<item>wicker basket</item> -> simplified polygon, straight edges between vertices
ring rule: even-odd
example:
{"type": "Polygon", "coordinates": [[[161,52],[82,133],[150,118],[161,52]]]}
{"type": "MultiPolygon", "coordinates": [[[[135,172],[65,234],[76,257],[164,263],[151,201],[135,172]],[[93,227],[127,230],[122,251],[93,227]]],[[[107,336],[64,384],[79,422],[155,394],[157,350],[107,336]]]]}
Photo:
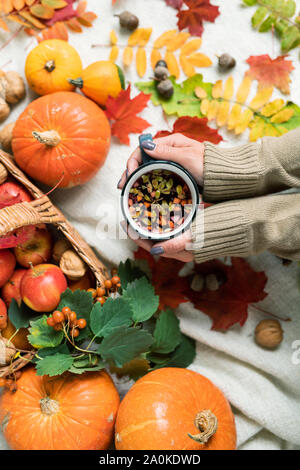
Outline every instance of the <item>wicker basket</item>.
{"type": "MultiPolygon", "coordinates": [[[[51,224],[68,239],[74,249],[90,269],[94,275],[97,287],[101,286],[108,277],[108,273],[106,268],[103,264],[96,256],[94,252],[67,220],[59,209],[53,205],[48,196],[44,195],[35,185],[31,183],[25,175],[15,164],[12,157],[0,149],[0,184],[5,181],[8,175],[12,176],[23,185],[30,192],[34,199],[33,201],[20,203],[4,208],[0,210],[0,237],[5,235],[12,231],[25,226],[41,224],[51,224]]],[[[33,352],[13,361],[11,365],[0,367],[0,377],[5,377],[25,366],[35,353],[33,352]]]]}

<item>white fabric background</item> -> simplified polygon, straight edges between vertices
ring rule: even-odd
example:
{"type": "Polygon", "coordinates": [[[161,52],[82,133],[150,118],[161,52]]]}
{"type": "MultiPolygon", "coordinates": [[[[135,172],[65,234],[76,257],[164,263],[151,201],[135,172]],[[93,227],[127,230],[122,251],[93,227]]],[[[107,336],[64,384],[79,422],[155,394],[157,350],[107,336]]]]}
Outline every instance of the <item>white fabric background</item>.
{"type": "MultiPolygon", "coordinates": [[[[266,310],[278,315],[291,317],[293,322],[283,323],[285,338],[279,350],[268,352],[255,345],[253,335],[255,324],[265,316],[252,308],[249,309],[249,318],[244,327],[237,326],[225,333],[210,331],[211,320],[187,303],[178,309],[183,332],[197,340],[197,358],[192,368],[213,380],[226,394],[234,408],[238,433],[238,444],[240,449],[284,449],[300,446],[300,365],[292,364],[292,342],[300,339],[300,294],[298,288],[298,263],[285,267],[275,257],[266,254],[249,260],[256,270],[265,270],[269,278],[267,288],[269,295],[261,305],[266,310]]],[[[137,136],[132,136],[130,147],[121,145],[114,139],[105,165],[94,179],[83,187],[65,191],[56,191],[53,199],[91,245],[97,249],[106,261],[117,263],[132,255],[134,244],[127,240],[103,239],[103,230],[96,226],[102,215],[107,212],[105,220],[118,230],[117,214],[119,206],[119,193],[116,187],[129,155],[137,143],[137,136]],[[105,209],[106,202],[111,205],[109,210],[105,209]]],[[[216,56],[227,51],[237,59],[237,65],[233,72],[237,85],[248,67],[245,61],[250,55],[268,54],[275,58],[280,54],[279,40],[273,39],[270,33],[260,34],[252,30],[250,20],[254,8],[242,8],[240,0],[212,0],[212,4],[219,5],[221,14],[214,24],[206,23],[201,50],[212,58],[214,66],[202,70],[206,82],[221,78],[216,66],[216,56]]],[[[91,48],[91,44],[109,45],[109,33],[111,29],[119,30],[117,20],[111,14],[127,9],[137,14],[143,27],[154,27],[150,43],[164,30],[176,28],[176,10],[166,7],[164,0],[118,0],[115,6],[111,7],[111,0],[88,0],[89,8],[99,15],[92,29],[85,29],[84,34],[70,34],[70,43],[78,49],[85,66],[96,60],[109,58],[109,47],[91,48]]],[[[17,70],[24,75],[24,63],[27,52],[37,43],[21,33],[16,39],[0,52],[0,66],[11,60],[6,69],[17,70]]],[[[161,109],[150,105],[141,115],[152,124],[150,132],[168,128],[161,109]]],[[[300,65],[298,59],[298,51],[293,51],[289,54],[294,63],[290,99],[300,105],[300,65]]],[[[221,130],[224,140],[220,145],[226,147],[247,141],[247,133],[236,139],[231,133],[221,130]]],[[[14,121],[33,95],[28,91],[27,98],[14,109],[7,122],[14,121]]],[[[126,79],[132,83],[139,80],[132,65],[126,73],[126,79]]],[[[122,44],[126,44],[127,35],[118,33],[122,44]]],[[[8,35],[0,31],[0,45],[8,35]]],[[[8,448],[0,435],[0,449],[8,448]]],[[[150,66],[144,80],[151,76],[150,66]]],[[[274,98],[281,93],[274,92],[274,98]]]]}

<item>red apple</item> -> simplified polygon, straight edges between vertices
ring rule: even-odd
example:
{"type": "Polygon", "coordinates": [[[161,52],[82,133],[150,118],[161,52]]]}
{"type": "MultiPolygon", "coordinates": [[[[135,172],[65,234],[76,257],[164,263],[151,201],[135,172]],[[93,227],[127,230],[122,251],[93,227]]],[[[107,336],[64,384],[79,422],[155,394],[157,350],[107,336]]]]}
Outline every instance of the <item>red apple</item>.
{"type": "Polygon", "coordinates": [[[52,252],[52,238],[50,233],[46,229],[42,229],[36,228],[28,240],[14,248],[14,252],[18,263],[22,266],[27,268],[32,265],[34,266],[39,264],[46,263],[51,260],[52,252]]]}
{"type": "Polygon", "coordinates": [[[64,292],[67,288],[67,281],[62,271],[58,266],[50,264],[40,264],[29,269],[22,279],[21,284],[21,292],[22,300],[32,309],[38,312],[49,312],[54,310],[58,306],[62,292],[64,292]]]}
{"type": "Polygon", "coordinates": [[[2,249],[4,250],[0,250],[0,287],[1,287],[9,280],[13,273],[15,268],[16,263],[16,259],[14,255],[11,251],[7,249],[2,249]]]}
{"type": "Polygon", "coordinates": [[[1,298],[0,300],[0,330],[2,330],[6,328],[7,326],[7,308],[5,304],[1,298]]]}
{"type": "Polygon", "coordinates": [[[15,182],[4,182],[0,187],[0,209],[14,204],[23,202],[27,201],[28,202],[33,199],[29,192],[25,189],[19,184],[15,182]]]}
{"type": "Polygon", "coordinates": [[[20,306],[22,300],[20,291],[20,287],[21,281],[23,277],[27,271],[26,269],[17,269],[13,274],[9,280],[7,282],[2,288],[2,297],[7,306],[9,306],[13,298],[14,299],[15,299],[20,306]]]}

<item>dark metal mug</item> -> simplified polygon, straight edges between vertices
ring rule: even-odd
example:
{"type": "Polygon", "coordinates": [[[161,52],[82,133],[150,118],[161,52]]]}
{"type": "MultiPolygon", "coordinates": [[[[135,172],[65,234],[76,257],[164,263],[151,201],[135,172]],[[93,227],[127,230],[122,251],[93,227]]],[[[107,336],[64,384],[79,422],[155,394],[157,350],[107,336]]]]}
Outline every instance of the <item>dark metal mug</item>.
{"type": "Polygon", "coordinates": [[[189,227],[195,216],[199,205],[200,200],[199,193],[201,190],[198,186],[193,176],[183,167],[179,164],[171,161],[159,160],[154,159],[146,153],[142,146],[142,142],[147,140],[148,141],[153,139],[151,134],[142,134],[139,138],[139,142],[142,158],[142,163],[128,178],[122,190],[121,197],[121,209],[126,220],[132,229],[139,234],[141,238],[146,238],[155,241],[162,241],[170,239],[181,234],[189,227]],[[167,170],[180,177],[187,185],[191,194],[192,204],[192,209],[182,224],[171,232],[163,233],[157,233],[142,229],[135,221],[130,214],[128,201],[129,199],[129,193],[135,182],[143,175],[157,169],[167,170]]]}

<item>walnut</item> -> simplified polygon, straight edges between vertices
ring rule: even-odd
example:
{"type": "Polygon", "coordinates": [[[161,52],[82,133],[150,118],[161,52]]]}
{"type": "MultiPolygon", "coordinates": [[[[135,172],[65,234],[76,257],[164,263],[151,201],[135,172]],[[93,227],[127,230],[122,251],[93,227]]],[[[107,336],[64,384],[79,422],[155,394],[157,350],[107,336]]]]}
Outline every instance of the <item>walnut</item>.
{"type": "Polygon", "coordinates": [[[8,116],[10,113],[10,109],[8,105],[4,99],[0,96],[0,122],[4,121],[8,116]]]}
{"type": "Polygon", "coordinates": [[[65,251],[69,250],[71,248],[71,244],[70,243],[67,239],[63,238],[55,242],[52,255],[53,259],[56,263],[59,263],[60,260],[65,251]]]}
{"type": "Polygon", "coordinates": [[[25,95],[25,86],[24,81],[21,76],[17,72],[13,71],[7,71],[0,79],[5,92],[5,96],[4,98],[7,103],[14,104],[18,103],[25,95]]]}
{"type": "Polygon", "coordinates": [[[0,131],[0,143],[2,147],[2,149],[6,151],[10,151],[11,150],[11,146],[13,131],[15,123],[14,122],[4,126],[0,131]]]}
{"type": "Polygon", "coordinates": [[[6,365],[10,364],[16,353],[16,349],[14,345],[8,340],[0,335],[0,366],[2,365],[6,365]]]}
{"type": "Polygon", "coordinates": [[[255,332],[255,339],[258,344],[263,347],[269,349],[273,349],[277,347],[281,343],[283,339],[283,331],[280,322],[277,320],[266,319],[259,322],[256,327],[255,332]]]}
{"type": "Polygon", "coordinates": [[[69,279],[73,281],[81,279],[85,275],[87,268],[85,264],[79,256],[74,250],[68,250],[63,253],[59,263],[60,267],[63,272],[69,279]]]}

